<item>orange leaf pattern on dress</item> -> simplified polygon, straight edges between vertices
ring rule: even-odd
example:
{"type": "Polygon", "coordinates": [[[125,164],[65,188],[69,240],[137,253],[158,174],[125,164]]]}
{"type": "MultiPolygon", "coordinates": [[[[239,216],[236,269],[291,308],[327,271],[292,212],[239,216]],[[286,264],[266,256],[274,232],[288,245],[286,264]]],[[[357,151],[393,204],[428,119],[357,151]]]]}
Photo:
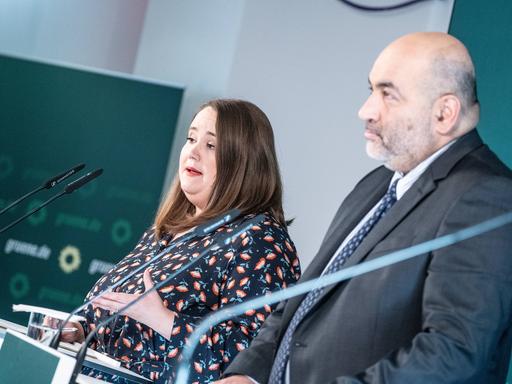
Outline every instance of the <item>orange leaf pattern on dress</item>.
{"type": "MultiPolygon", "coordinates": [[[[164,304],[176,313],[170,340],[164,337],[145,325],[127,316],[120,316],[93,341],[92,347],[117,358],[126,367],[158,383],[172,382],[179,364],[180,356],[187,339],[203,318],[227,305],[234,305],[258,296],[262,296],[296,282],[300,275],[300,265],[293,243],[285,229],[267,213],[265,221],[259,223],[227,244],[221,243],[216,250],[210,250],[189,269],[180,272],[157,290],[164,304]]],[[[205,245],[212,246],[227,232],[235,234],[253,215],[247,215],[207,236],[191,238],[187,243],[178,238],[174,244],[169,235],[157,241],[153,227],[145,232],[135,249],[98,281],[88,294],[87,299],[108,287],[163,250],[166,244],[176,246],[158,260],[152,263],[151,276],[155,283],[162,281],[199,256],[206,250],[205,245]]],[[[265,304],[264,308],[251,309],[241,315],[212,327],[209,333],[202,336],[201,341],[195,352],[189,379],[191,383],[210,383],[218,379],[238,352],[247,348],[274,307],[265,304]]],[[[127,293],[144,292],[142,276],[139,272],[122,285],[117,291],[127,293]]],[[[90,307],[83,312],[88,322],[88,332],[108,316],[108,312],[90,307]]],[[[83,373],[117,383],[124,383],[120,377],[109,377],[87,367],[83,373]]]]}

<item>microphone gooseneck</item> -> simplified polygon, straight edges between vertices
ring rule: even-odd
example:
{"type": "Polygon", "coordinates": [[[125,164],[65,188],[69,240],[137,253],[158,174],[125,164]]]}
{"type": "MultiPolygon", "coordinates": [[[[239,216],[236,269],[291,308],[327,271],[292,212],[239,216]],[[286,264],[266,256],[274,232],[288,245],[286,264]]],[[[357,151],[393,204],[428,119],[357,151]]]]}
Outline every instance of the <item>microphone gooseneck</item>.
{"type": "Polygon", "coordinates": [[[37,207],[33,209],[17,219],[1,229],[0,228],[0,233],[2,233],[6,231],[20,222],[26,218],[37,212],[53,201],[60,197],[64,195],[65,193],[66,192],[62,191],[57,194],[53,196],[49,199],[47,200],[37,207]]]}
{"type": "MultiPolygon", "coordinates": [[[[0,234],[6,231],[20,222],[29,216],[35,213],[58,198],[66,194],[72,193],[75,190],[81,187],[85,184],[89,182],[100,175],[104,171],[100,169],[93,171],[70,183],[60,192],[50,198],[37,207],[28,212],[24,215],[9,224],[0,230],[0,234]]],[[[62,180],[62,177],[59,179],[62,180]]],[[[40,188],[43,189],[43,187],[40,188]]]]}
{"type": "Polygon", "coordinates": [[[78,172],[86,166],[82,163],[78,165],[49,179],[43,183],[43,184],[14,201],[6,207],[0,211],[0,215],[1,215],[20,203],[29,197],[40,191],[44,189],[49,189],[53,187],[74,174],[78,172]]]}

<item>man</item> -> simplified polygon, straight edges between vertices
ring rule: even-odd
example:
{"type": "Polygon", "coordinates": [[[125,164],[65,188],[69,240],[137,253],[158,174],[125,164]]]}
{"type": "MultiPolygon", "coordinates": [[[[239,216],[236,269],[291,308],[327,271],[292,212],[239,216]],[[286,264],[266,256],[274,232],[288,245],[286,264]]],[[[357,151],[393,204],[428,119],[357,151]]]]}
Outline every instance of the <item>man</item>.
{"type": "MultiPolygon", "coordinates": [[[[509,225],[462,242],[281,303],[268,319],[249,349],[242,351],[230,366],[222,383],[353,383],[505,383],[512,342],[512,237],[509,225]]],[[[366,123],[365,134],[367,155],[385,163],[361,180],[340,207],[315,258],[303,276],[303,281],[387,254],[467,227],[512,210],[512,174],[482,142],[475,129],[479,116],[473,65],[465,47],[456,38],[440,33],[417,33],[402,37],[391,44],[379,55],[369,75],[371,94],[358,113],[366,123]]]]}

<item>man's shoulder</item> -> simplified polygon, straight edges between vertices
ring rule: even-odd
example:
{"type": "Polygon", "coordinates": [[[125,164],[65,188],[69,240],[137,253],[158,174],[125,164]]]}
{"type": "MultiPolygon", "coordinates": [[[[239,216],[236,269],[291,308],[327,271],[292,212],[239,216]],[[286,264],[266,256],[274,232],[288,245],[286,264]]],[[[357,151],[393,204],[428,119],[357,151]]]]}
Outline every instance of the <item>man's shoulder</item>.
{"type": "Polygon", "coordinates": [[[440,179],[453,176],[458,175],[462,172],[468,175],[476,175],[480,177],[503,177],[512,179],[512,172],[508,166],[501,161],[498,157],[482,140],[477,130],[475,129],[458,139],[448,150],[431,164],[433,179],[440,179]]]}
{"type": "Polygon", "coordinates": [[[512,183],[512,172],[509,167],[500,160],[493,151],[491,151],[485,144],[483,146],[469,153],[460,160],[450,171],[446,176],[445,180],[440,180],[441,183],[445,183],[462,192],[476,189],[480,186],[487,185],[494,186],[500,190],[510,190],[512,183]]]}
{"type": "Polygon", "coordinates": [[[468,155],[464,163],[465,166],[472,169],[477,172],[487,175],[490,177],[495,177],[506,178],[512,180],[512,170],[486,145],[484,145],[468,155]]]}
{"type": "Polygon", "coordinates": [[[388,184],[391,179],[394,173],[393,171],[389,169],[382,165],[372,170],[363,177],[359,181],[355,186],[354,189],[358,189],[357,188],[367,184],[375,184],[379,185],[382,183],[388,184]]]}

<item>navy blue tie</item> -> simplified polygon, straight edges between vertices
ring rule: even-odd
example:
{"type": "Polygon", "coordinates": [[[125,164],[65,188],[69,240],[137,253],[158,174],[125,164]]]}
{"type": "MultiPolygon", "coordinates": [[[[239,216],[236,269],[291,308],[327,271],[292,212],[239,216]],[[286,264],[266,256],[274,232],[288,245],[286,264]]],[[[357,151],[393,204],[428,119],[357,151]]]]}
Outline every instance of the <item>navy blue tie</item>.
{"type": "MultiPolygon", "coordinates": [[[[298,326],[317,302],[325,288],[318,288],[308,293],[299,306],[291,320],[283,337],[274,361],[268,384],[280,384],[284,382],[286,366],[289,356],[291,343],[293,334],[298,326]]],[[[396,191],[397,180],[395,180],[381,200],[376,210],[351,239],[347,243],[335,257],[323,274],[328,274],[337,272],[354,252],[375,225],[385,214],[397,200],[396,191]]]]}

